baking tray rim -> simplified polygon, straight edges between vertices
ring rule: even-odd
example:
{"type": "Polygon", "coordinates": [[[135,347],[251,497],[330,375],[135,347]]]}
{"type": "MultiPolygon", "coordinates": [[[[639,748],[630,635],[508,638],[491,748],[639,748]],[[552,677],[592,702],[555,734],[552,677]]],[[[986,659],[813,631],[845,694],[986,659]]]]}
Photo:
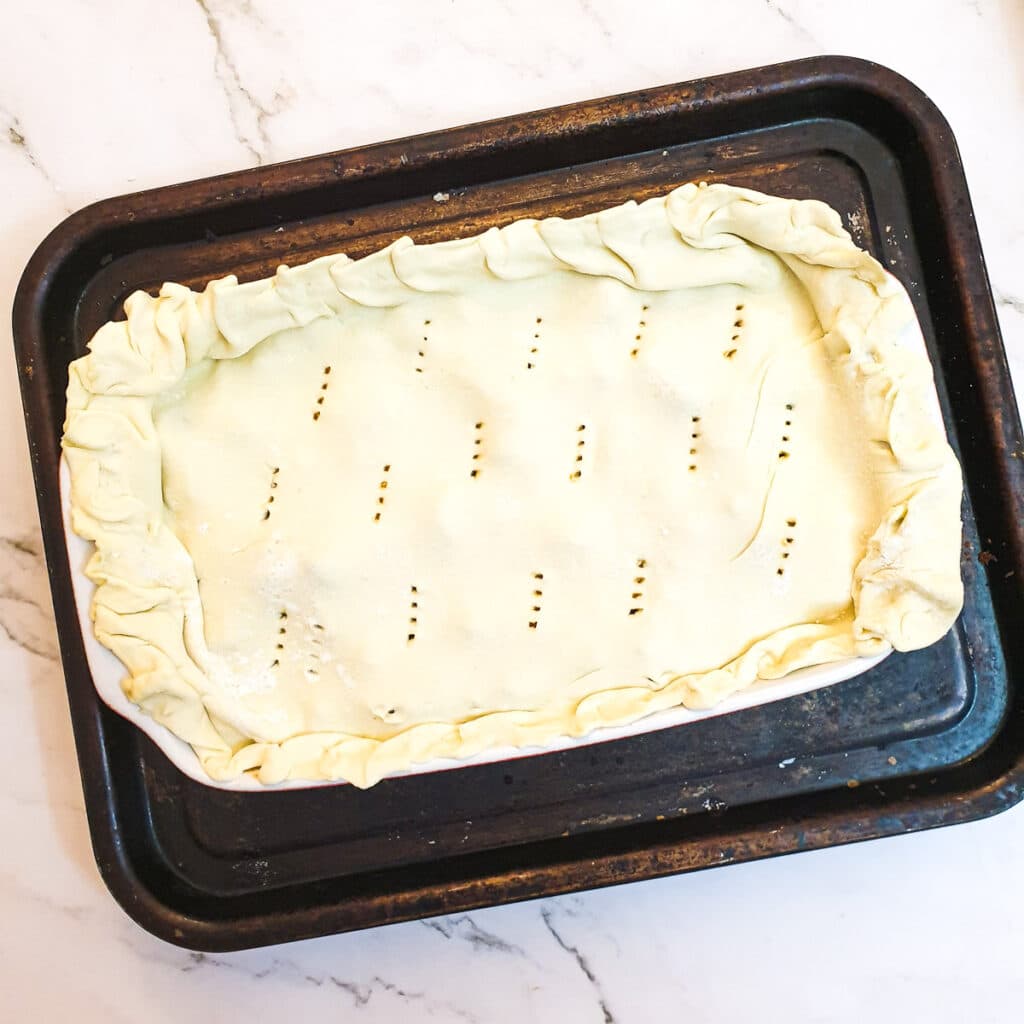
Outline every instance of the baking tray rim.
{"type": "MultiPolygon", "coordinates": [[[[972,293],[961,283],[965,309],[988,322],[983,355],[1001,379],[983,382],[989,401],[1012,393],[963,174],[947,122],[931,101],[905,78],[879,65],[847,57],[819,57],[595,100],[220,176],[99,201],[70,216],[45,239],[27,265],[15,299],[13,319],[19,371],[52,588],[56,592],[68,582],[63,540],[47,524],[49,467],[42,463],[32,422],[46,413],[46,397],[32,384],[31,339],[39,340],[34,311],[65,258],[102,231],[127,226],[129,209],[147,210],[146,194],[205,196],[212,207],[236,204],[290,193],[299,178],[307,191],[343,179],[352,157],[379,158],[376,167],[356,167],[357,175],[396,173],[412,142],[437,144],[424,160],[485,147],[489,141],[513,145],[545,133],[545,120],[556,116],[585,122],[558,129],[564,134],[586,129],[586,121],[616,102],[660,99],[686,113],[705,103],[724,105],[743,94],[851,87],[889,105],[918,130],[919,143],[926,149],[936,191],[963,199],[946,227],[951,252],[971,252],[981,271],[972,293]],[[952,169],[935,159],[940,137],[953,146],[952,169]],[[520,134],[509,140],[501,128],[518,123],[520,134]],[[251,184],[277,171],[272,188],[251,184]]],[[[850,793],[848,812],[831,812],[824,824],[813,815],[804,815],[809,827],[798,827],[801,817],[786,819],[790,827],[768,837],[755,827],[741,828],[742,808],[716,828],[725,854],[713,862],[671,838],[671,828],[642,848],[587,856],[587,877],[571,877],[564,865],[580,862],[572,856],[525,870],[494,873],[453,886],[450,882],[386,898],[372,895],[306,911],[302,923],[286,912],[274,918],[274,941],[361,926],[358,920],[373,908],[369,923],[384,923],[485,905],[502,889],[504,902],[807,849],[975,819],[1010,807],[1024,796],[1024,744],[966,794],[950,795],[941,785],[926,796],[884,803],[885,815],[863,794],[850,793]]],[[[122,907],[143,927],[172,942],[199,949],[220,950],[269,942],[263,935],[240,936],[238,922],[230,918],[197,919],[159,900],[136,875],[122,835],[102,804],[103,780],[83,775],[94,848],[106,883],[122,907]]],[[[1020,507],[1024,467],[1020,422],[1016,407],[996,407],[1003,504],[1020,507]]],[[[1022,566],[1024,526],[1019,515],[1005,542],[1016,566],[1022,566]]],[[[61,631],[61,648],[65,659],[73,654],[75,629],[61,631]]],[[[85,723],[76,717],[75,729],[82,768],[85,723]]],[[[812,804],[827,794],[803,794],[801,799],[812,804]]],[[[104,771],[110,769],[101,747],[99,754],[104,771]]],[[[135,224],[148,220],[143,211],[135,224]]]]}

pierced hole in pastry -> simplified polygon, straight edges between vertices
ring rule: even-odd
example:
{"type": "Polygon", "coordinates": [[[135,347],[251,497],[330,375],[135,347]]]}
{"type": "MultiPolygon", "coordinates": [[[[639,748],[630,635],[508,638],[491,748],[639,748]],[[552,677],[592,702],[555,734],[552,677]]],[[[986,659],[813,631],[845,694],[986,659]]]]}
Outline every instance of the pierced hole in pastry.
{"type": "Polygon", "coordinates": [[[783,435],[781,439],[784,442],[788,442],[790,441],[790,437],[786,435],[783,435]]]}
{"type": "Polygon", "coordinates": [[[786,521],[786,525],[792,528],[797,525],[797,519],[789,519],[786,521]]]}
{"type": "Polygon", "coordinates": [[[535,605],[530,607],[533,612],[538,612],[541,610],[541,606],[537,605],[535,605]]]}
{"type": "Polygon", "coordinates": [[[282,610],[279,614],[279,620],[286,620],[288,617],[286,610],[282,610]]]}
{"type": "Polygon", "coordinates": [[[278,659],[276,659],[272,662],[271,667],[272,669],[278,667],[280,663],[278,659]]]}
{"type": "Polygon", "coordinates": [[[735,307],[736,312],[741,312],[744,308],[744,304],[742,303],[738,303],[735,307]]]}
{"type": "Polygon", "coordinates": [[[323,372],[325,375],[329,375],[332,371],[332,367],[330,365],[326,365],[328,366],[325,366],[323,372]]]}
{"type": "MultiPolygon", "coordinates": [[[[580,479],[582,474],[582,464],[584,460],[584,456],[585,438],[581,435],[577,441],[576,446],[578,450],[575,457],[575,461],[577,468],[569,476],[570,481],[580,479]]],[[[577,434],[581,434],[586,431],[586,424],[579,424],[576,429],[577,434]]]]}
{"type": "Polygon", "coordinates": [[[314,421],[320,420],[319,419],[321,415],[321,414],[319,410],[313,412],[313,416],[312,417],[314,421]]]}
{"type": "Polygon", "coordinates": [[[723,356],[727,359],[730,359],[734,357],[737,351],[736,347],[723,352],[723,356]]]}
{"type": "MultiPolygon", "coordinates": [[[[276,478],[280,471],[280,467],[271,467],[271,478],[270,487],[271,493],[278,485],[276,478]]],[[[269,505],[273,503],[275,499],[272,492],[268,497],[267,503],[262,518],[264,522],[269,519],[271,515],[271,511],[269,505]]]]}
{"type": "Polygon", "coordinates": [[[539,324],[543,323],[542,322],[542,318],[541,317],[537,317],[536,319],[536,323],[539,324]]]}
{"type": "Polygon", "coordinates": [[[528,626],[531,629],[536,629],[538,624],[539,623],[535,620],[531,621],[529,621],[528,626]]]}
{"type": "Polygon", "coordinates": [[[643,595],[642,592],[633,592],[630,597],[634,600],[640,599],[643,595]]]}
{"type": "Polygon", "coordinates": [[[408,620],[408,626],[407,643],[411,643],[415,640],[416,636],[418,620],[418,603],[414,596],[418,594],[417,586],[411,584],[410,589],[411,600],[410,598],[410,614],[408,620]]]}
{"type": "MultiPolygon", "coordinates": [[[[479,433],[473,440],[473,446],[476,447],[482,446],[482,435],[479,434],[483,429],[485,425],[484,421],[477,421],[474,425],[474,429],[479,433]]],[[[471,456],[471,461],[476,461],[480,459],[482,455],[482,451],[476,451],[471,456]]],[[[473,468],[469,475],[474,478],[478,475],[479,471],[477,468],[473,468]]]]}
{"type": "Polygon", "coordinates": [[[543,573],[538,572],[533,574],[533,578],[539,580],[543,580],[544,576],[543,577],[543,573]]]}
{"type": "Polygon", "coordinates": [[[687,467],[690,472],[694,472],[697,470],[697,466],[695,464],[691,464],[687,467]]]}
{"type": "Polygon", "coordinates": [[[638,355],[638,348],[633,348],[630,353],[631,357],[636,358],[638,355]]]}
{"type": "Polygon", "coordinates": [[[788,559],[791,553],[787,552],[783,552],[781,556],[784,559],[788,559]]]}
{"type": "Polygon", "coordinates": [[[792,421],[787,419],[784,425],[787,426],[787,427],[792,425],[792,421]]]}
{"type": "Polygon", "coordinates": [[[794,538],[792,537],[786,537],[785,536],[784,541],[786,544],[790,544],[794,542],[794,538]]]}
{"type": "Polygon", "coordinates": [[[321,386],[321,390],[326,392],[329,388],[329,384],[328,382],[324,382],[321,386]]]}
{"type": "Polygon", "coordinates": [[[781,567],[777,569],[777,575],[780,576],[784,575],[784,571],[781,567]]]}
{"type": "Polygon", "coordinates": [[[778,459],[783,460],[790,458],[790,453],[786,451],[782,450],[778,454],[778,459]]]}
{"type": "Polygon", "coordinates": [[[425,319],[423,323],[424,323],[424,326],[428,326],[431,324],[431,320],[427,319],[425,319]]]}
{"type": "Polygon", "coordinates": [[[792,403],[787,403],[784,408],[788,411],[792,411],[794,407],[792,403]]]}
{"type": "MultiPolygon", "coordinates": [[[[378,487],[379,491],[384,492],[388,487],[387,475],[391,469],[391,463],[383,465],[382,469],[383,477],[380,481],[378,487]]],[[[382,510],[385,503],[385,494],[379,494],[377,498],[377,504],[382,507],[376,511],[373,520],[375,522],[380,522],[382,517],[382,510]]]]}
{"type": "Polygon", "coordinates": [[[634,616],[643,613],[643,607],[631,607],[628,613],[630,616],[634,616]]]}

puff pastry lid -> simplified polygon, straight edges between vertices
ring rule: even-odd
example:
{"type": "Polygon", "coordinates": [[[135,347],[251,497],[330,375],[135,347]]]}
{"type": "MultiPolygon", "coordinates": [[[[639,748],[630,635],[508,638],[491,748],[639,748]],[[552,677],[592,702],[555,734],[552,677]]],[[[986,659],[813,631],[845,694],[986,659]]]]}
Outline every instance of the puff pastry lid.
{"type": "Polygon", "coordinates": [[[573,219],[521,220],[472,238],[420,246],[405,238],[359,261],[332,255],[248,284],[227,276],[198,293],[176,284],[126,300],[126,320],[105,324],[70,370],[64,452],[71,472],[72,528],[96,546],[85,572],[96,585],[92,611],[96,636],[125,663],[127,696],[190,744],[211,777],[345,779],[363,787],[423,760],[543,743],[681,704],[706,708],[739,689],[807,665],[931,644],[948,631],[963,603],[959,569],[961,474],[938,417],[932,374],[908,296],[895,279],[850,239],[832,208],[722,185],[685,185],[666,196],[573,219]]]}

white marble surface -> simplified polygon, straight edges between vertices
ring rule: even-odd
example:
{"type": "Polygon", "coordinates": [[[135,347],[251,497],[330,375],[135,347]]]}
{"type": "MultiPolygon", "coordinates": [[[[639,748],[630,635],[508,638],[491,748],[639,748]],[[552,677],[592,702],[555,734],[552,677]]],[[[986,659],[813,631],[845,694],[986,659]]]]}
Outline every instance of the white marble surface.
{"type": "MultiPolygon", "coordinates": [[[[75,1021],[298,1020],[557,1022],[926,1020],[1019,1021],[1024,1004],[1024,806],[977,824],[575,896],[232,955],[194,955],[154,940],[128,920],[105,892],[92,861],[51,615],[9,337],[0,347],[0,696],[4,709],[0,750],[0,986],[4,1020],[75,1021]]],[[[66,213],[102,196],[554,104],[818,53],[845,52],[889,64],[923,86],[950,119],[961,146],[1019,391],[1024,389],[1024,209],[1010,188],[1024,163],[1024,7],[1019,0],[861,0],[856,5],[794,0],[653,3],[553,0],[355,4],[250,0],[12,3],[0,3],[0,239],[0,303],[9,309],[17,279],[34,246],[66,213]]]]}

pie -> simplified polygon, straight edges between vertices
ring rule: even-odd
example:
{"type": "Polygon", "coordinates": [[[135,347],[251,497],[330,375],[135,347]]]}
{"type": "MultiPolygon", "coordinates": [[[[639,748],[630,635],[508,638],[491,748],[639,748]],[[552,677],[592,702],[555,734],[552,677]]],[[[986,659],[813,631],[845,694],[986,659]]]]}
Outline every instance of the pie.
{"type": "Polygon", "coordinates": [[[125,301],[126,320],[106,323],[71,367],[63,448],[71,474],[72,528],[96,546],[85,572],[97,587],[91,611],[97,638],[124,662],[127,697],[191,745],[211,778],[343,779],[362,787],[429,758],[461,758],[497,746],[536,746],[680,705],[704,709],[750,684],[811,665],[931,645],[949,629],[960,609],[961,473],[938,416],[933,377],[908,296],[895,279],[853,242],[830,207],[722,185],[688,184],[665,196],[573,219],[520,220],[475,237],[422,246],[405,238],[359,261],[330,255],[259,281],[214,280],[199,294],[175,283],[125,301]]]}

